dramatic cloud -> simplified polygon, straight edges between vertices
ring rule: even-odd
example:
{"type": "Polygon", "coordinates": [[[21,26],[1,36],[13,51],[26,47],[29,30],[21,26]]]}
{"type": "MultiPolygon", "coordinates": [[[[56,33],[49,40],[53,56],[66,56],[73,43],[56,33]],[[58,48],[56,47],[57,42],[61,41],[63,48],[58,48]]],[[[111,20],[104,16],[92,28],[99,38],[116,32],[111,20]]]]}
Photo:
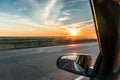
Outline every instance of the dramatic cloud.
{"type": "Polygon", "coordinates": [[[64,6],[62,1],[54,0],[48,0],[45,2],[41,2],[43,3],[38,2],[35,0],[31,0],[31,2],[28,2],[31,4],[32,8],[31,12],[31,16],[39,21],[40,21],[41,24],[45,24],[50,21],[51,22],[52,21],[56,22],[57,17],[58,18],[62,8],[64,7],[62,6],[64,6]]]}
{"type": "Polygon", "coordinates": [[[72,29],[79,29],[83,27],[89,26],[93,24],[91,19],[92,19],[89,14],[89,12],[87,13],[89,5],[87,0],[18,0],[11,2],[9,0],[5,2],[0,2],[0,25],[4,25],[9,28],[6,29],[10,29],[12,26],[13,30],[15,28],[19,30],[20,27],[29,29],[29,27],[32,27],[31,31],[33,28],[40,31],[41,32],[45,31],[50,32],[54,32],[58,33],[58,31],[66,31],[72,29]],[[78,6],[79,4],[83,4],[79,6],[78,6]],[[89,20],[91,21],[86,21],[89,20]],[[19,29],[18,27],[19,25],[19,29]],[[86,2],[83,2],[84,1],[86,2]]]}
{"type": "Polygon", "coordinates": [[[50,0],[50,1],[45,7],[43,11],[44,15],[43,13],[43,18],[46,19],[47,19],[51,11],[55,4],[56,4],[57,0],[50,0]]]}

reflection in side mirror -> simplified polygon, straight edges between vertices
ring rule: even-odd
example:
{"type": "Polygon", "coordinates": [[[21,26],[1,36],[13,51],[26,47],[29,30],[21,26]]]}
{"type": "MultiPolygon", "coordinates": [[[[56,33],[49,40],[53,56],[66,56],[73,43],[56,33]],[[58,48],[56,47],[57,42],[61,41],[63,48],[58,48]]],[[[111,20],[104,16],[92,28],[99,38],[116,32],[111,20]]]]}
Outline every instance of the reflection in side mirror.
{"type": "Polygon", "coordinates": [[[67,56],[62,56],[58,58],[57,63],[57,67],[64,70],[77,74],[86,76],[90,76],[91,72],[92,74],[92,69],[90,67],[92,63],[92,59],[91,56],[87,55],[76,55],[78,56],[74,55],[65,55],[67,56]]]}

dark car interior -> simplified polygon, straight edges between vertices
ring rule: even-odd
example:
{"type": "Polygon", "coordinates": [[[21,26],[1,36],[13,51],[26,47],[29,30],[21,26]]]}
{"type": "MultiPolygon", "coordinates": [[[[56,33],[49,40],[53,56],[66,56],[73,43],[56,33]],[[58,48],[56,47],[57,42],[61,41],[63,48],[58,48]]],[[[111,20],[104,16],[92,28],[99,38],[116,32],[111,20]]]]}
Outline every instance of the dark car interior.
{"type": "Polygon", "coordinates": [[[97,23],[96,27],[99,41],[100,41],[99,43],[101,52],[100,55],[102,55],[99,63],[99,66],[97,66],[96,78],[94,79],[101,80],[117,80],[118,76],[120,76],[120,71],[119,58],[120,56],[115,56],[120,54],[119,51],[119,29],[120,25],[119,27],[120,17],[120,6],[117,2],[110,0],[106,0],[102,2],[99,0],[98,1],[94,0],[93,2],[96,13],[96,25],[97,23]],[[118,65],[115,64],[117,63],[118,65]]]}

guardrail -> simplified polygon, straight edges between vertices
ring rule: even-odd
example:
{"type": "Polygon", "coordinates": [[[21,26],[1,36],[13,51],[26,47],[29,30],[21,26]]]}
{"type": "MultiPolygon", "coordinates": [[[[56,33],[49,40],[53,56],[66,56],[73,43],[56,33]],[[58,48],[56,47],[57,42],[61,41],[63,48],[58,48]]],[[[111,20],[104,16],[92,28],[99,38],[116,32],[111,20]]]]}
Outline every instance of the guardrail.
{"type": "Polygon", "coordinates": [[[0,41],[0,50],[7,49],[11,49],[22,48],[26,48],[39,47],[50,46],[63,45],[72,44],[76,44],[90,42],[94,42],[97,40],[95,39],[82,39],[78,40],[80,39],[74,41],[67,39],[46,39],[42,40],[23,40],[19,41],[19,40],[14,41],[16,40],[12,40],[8,41],[10,40],[7,40],[3,41],[5,40],[0,41]]]}
{"type": "Polygon", "coordinates": [[[48,46],[53,45],[52,42],[53,41],[47,40],[48,41],[42,40],[44,41],[39,40],[41,41],[37,40],[39,41],[0,41],[0,49],[3,50],[1,49],[6,49],[19,48],[28,48],[35,47],[48,46]]]}

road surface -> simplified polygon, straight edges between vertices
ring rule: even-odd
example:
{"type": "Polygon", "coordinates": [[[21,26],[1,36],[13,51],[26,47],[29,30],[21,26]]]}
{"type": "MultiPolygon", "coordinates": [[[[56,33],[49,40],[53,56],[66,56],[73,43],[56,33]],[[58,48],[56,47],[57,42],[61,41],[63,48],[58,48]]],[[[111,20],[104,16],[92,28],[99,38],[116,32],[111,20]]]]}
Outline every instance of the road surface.
{"type": "Polygon", "coordinates": [[[96,43],[86,43],[84,44],[63,45],[61,46],[43,47],[33,48],[26,49],[22,49],[8,50],[0,51],[0,80],[73,80],[78,77],[80,76],[61,70],[56,67],[56,61],[59,56],[67,54],[90,54],[93,58],[93,64],[99,52],[98,48],[98,44],[96,43]]]}

